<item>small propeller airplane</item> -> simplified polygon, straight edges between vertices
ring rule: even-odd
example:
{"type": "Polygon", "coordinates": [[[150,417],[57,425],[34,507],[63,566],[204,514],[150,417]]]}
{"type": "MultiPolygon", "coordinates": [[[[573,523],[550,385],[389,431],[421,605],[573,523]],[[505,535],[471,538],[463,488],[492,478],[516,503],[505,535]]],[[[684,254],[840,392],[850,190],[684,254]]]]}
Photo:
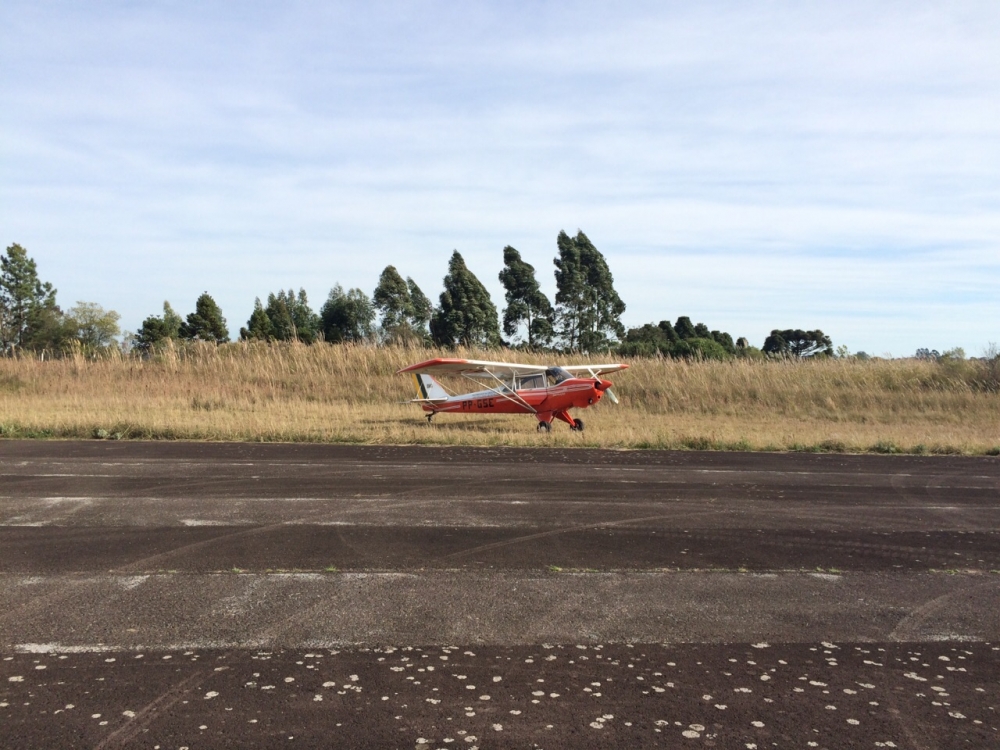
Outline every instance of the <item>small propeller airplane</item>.
{"type": "Polygon", "coordinates": [[[436,358],[401,369],[398,374],[412,374],[417,388],[417,397],[409,403],[419,403],[427,414],[428,423],[439,413],[535,414],[539,431],[550,432],[553,418],[566,422],[572,430],[584,430],[584,422],[569,415],[570,408],[585,408],[599,402],[605,393],[613,403],[618,403],[610,381],[600,378],[603,374],[628,369],[628,364],[605,364],[558,367],[446,358],[436,358]],[[475,383],[480,389],[467,393],[451,393],[436,379],[435,375],[460,376],[475,383]]]}

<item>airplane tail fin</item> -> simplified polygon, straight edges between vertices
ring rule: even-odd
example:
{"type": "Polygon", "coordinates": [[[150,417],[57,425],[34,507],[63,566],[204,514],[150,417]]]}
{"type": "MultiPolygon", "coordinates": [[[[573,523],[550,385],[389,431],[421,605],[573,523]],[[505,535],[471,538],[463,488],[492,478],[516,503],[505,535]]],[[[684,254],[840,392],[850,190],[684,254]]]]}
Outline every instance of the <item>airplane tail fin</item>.
{"type": "Polygon", "coordinates": [[[426,374],[414,374],[414,379],[417,389],[417,400],[435,402],[448,400],[449,395],[442,385],[431,376],[426,374]]]}

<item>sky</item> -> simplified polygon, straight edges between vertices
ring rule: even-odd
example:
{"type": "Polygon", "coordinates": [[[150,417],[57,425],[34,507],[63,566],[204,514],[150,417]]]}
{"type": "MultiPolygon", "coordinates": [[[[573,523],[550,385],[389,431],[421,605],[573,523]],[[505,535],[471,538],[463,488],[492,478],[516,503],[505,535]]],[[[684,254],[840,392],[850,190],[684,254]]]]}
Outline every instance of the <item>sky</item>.
{"type": "Polygon", "coordinates": [[[233,335],[247,322],[255,297],[302,286],[317,310],[334,284],[372,291],[384,266],[392,263],[436,301],[451,252],[457,249],[503,309],[502,249],[511,244],[535,267],[544,292],[554,296],[553,261],[558,231],[584,231],[609,262],[629,327],[685,315],[760,346],[772,328],[821,329],[851,351],[906,357],[920,347],[980,354],[1000,333],[1000,2],[780,2],[473,2],[57,2],[6,0],[0,5],[0,247],[24,245],[65,309],[82,299],[119,311],[123,328],[134,330],[167,299],[183,315],[206,290],[220,303],[233,335]]]}

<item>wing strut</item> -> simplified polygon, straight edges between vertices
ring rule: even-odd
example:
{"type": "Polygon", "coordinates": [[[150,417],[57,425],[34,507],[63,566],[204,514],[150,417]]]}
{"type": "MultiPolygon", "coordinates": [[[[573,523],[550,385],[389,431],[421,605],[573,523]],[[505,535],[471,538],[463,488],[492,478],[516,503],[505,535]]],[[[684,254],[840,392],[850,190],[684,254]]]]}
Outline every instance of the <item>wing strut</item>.
{"type": "MultiPolygon", "coordinates": [[[[537,414],[537,410],[529,404],[517,394],[516,390],[509,389],[509,393],[486,384],[486,388],[492,392],[505,399],[525,407],[532,413],[537,414]]],[[[490,371],[484,369],[482,371],[494,379],[502,388],[507,389],[506,384],[490,371]]],[[[463,373],[463,377],[480,385],[476,380],[463,373]]]]}

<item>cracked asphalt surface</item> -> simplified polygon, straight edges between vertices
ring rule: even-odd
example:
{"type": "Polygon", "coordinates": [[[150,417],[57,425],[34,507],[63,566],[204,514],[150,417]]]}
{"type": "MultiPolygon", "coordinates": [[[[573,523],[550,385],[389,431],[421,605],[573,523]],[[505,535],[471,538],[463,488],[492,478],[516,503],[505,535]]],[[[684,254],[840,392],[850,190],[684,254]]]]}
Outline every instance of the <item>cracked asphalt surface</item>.
{"type": "Polygon", "coordinates": [[[453,747],[983,748],[1000,746],[1000,462],[992,458],[355,447],[351,446],[7,441],[0,451],[0,747],[453,747]]]}

